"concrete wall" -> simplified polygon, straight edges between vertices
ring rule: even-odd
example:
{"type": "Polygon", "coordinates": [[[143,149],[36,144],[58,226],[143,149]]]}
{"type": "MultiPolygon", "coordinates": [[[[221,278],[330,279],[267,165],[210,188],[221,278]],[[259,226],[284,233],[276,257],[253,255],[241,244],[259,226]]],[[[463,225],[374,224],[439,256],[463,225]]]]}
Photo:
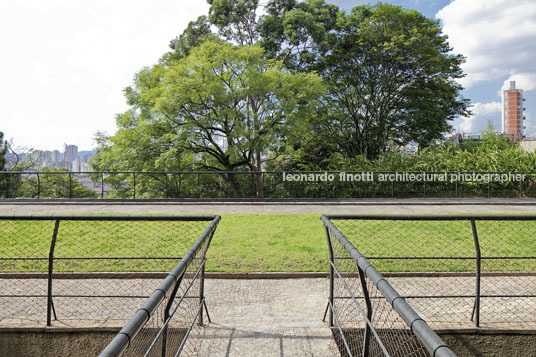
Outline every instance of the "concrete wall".
{"type": "Polygon", "coordinates": [[[459,357],[470,357],[477,356],[502,357],[506,356],[513,357],[521,357],[536,356],[536,334],[471,334],[465,333],[463,334],[441,334],[440,336],[443,340],[454,352],[459,357]]]}
{"type": "MultiPolygon", "coordinates": [[[[98,356],[107,344],[112,340],[116,332],[110,331],[37,332],[33,331],[22,331],[20,332],[0,332],[0,356],[16,357],[21,356],[39,356],[43,357],[70,356],[98,356]]],[[[492,357],[499,356],[519,357],[536,356],[536,334],[489,334],[459,333],[457,334],[441,334],[440,336],[459,357],[480,356],[492,357]]]]}
{"type": "Polygon", "coordinates": [[[62,332],[37,332],[33,331],[7,332],[2,331],[0,334],[0,356],[7,356],[11,357],[26,356],[54,357],[59,356],[98,356],[100,353],[113,338],[118,331],[84,331],[62,332]]]}
{"type": "Polygon", "coordinates": [[[521,148],[522,146],[523,150],[530,152],[534,152],[536,149],[536,140],[523,140],[521,143],[521,148]]]}

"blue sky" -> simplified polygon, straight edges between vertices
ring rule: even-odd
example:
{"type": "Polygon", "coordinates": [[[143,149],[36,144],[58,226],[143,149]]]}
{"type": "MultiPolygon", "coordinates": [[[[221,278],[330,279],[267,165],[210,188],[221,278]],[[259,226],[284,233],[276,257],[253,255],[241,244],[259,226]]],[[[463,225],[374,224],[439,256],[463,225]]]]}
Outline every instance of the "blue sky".
{"type": "MultiPolygon", "coordinates": [[[[90,2],[78,0],[0,1],[0,41],[3,45],[0,60],[0,97],[2,101],[2,112],[0,116],[0,129],[19,146],[33,147],[40,149],[61,149],[64,143],[78,145],[80,150],[93,148],[92,139],[97,131],[116,132],[114,116],[128,109],[121,90],[131,83],[135,73],[144,66],[153,65],[168,48],[169,41],[182,32],[189,22],[208,12],[208,6],[204,0],[95,0],[90,2]]],[[[511,79],[515,79],[519,87],[525,90],[526,123],[528,136],[536,136],[536,0],[394,0],[386,2],[417,10],[429,17],[439,19],[454,51],[468,57],[463,68],[467,75],[461,82],[465,88],[464,95],[472,101],[474,116],[456,120],[453,124],[455,128],[465,132],[478,132],[486,128],[489,119],[496,128],[500,128],[501,104],[500,90],[511,79]]],[[[327,0],[347,10],[354,6],[365,3],[376,4],[376,0],[327,0]]]]}

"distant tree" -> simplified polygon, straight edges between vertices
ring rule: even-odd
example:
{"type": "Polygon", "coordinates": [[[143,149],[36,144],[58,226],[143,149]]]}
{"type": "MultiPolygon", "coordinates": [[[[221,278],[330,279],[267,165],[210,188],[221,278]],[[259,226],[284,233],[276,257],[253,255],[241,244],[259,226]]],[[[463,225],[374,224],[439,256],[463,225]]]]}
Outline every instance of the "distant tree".
{"type": "Polygon", "coordinates": [[[4,140],[4,136],[3,132],[0,131],[0,171],[4,171],[5,170],[6,162],[6,157],[8,146],[8,145],[7,141],[4,140]]]}
{"type": "MultiPolygon", "coordinates": [[[[4,136],[3,132],[0,132],[0,171],[6,171],[6,156],[8,147],[7,142],[4,140],[4,136]]],[[[4,174],[0,174],[0,197],[8,197],[8,183],[9,178],[7,174],[3,173],[4,174]]]]}

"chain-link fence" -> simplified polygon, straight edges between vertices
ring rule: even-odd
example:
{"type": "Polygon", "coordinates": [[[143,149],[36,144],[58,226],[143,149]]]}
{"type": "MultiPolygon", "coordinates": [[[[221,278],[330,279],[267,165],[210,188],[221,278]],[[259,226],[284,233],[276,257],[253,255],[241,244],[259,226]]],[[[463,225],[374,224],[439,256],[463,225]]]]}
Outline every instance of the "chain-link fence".
{"type": "MultiPolygon", "coordinates": [[[[361,216],[329,216],[329,220],[334,223],[339,231],[380,271],[384,272],[392,285],[434,329],[481,328],[504,329],[535,329],[536,322],[536,216],[530,215],[514,216],[510,215],[416,216],[365,215],[361,216]]],[[[343,261],[334,260],[339,264],[347,264],[343,261]]]]}
{"type": "Polygon", "coordinates": [[[182,354],[189,356],[196,355],[200,346],[201,336],[201,328],[203,324],[203,311],[207,312],[207,317],[210,321],[204,297],[204,271],[206,259],[206,253],[218,222],[219,216],[211,224],[154,292],[136,312],[132,318],[122,329],[100,355],[106,357],[123,355],[130,356],[178,356],[182,354]]]}
{"type": "Polygon", "coordinates": [[[208,247],[210,239],[206,239],[208,226],[212,235],[220,217],[208,216],[114,216],[81,215],[77,216],[0,216],[0,285],[0,325],[11,327],[51,325],[56,321],[61,324],[81,324],[85,326],[122,326],[151,294],[160,281],[183,257],[202,236],[208,247]]]}
{"type": "Polygon", "coordinates": [[[330,256],[330,291],[326,312],[329,316],[329,323],[332,329],[335,352],[343,356],[455,356],[452,352],[437,335],[406,301],[345,236],[334,224],[328,217],[322,216],[325,228],[330,256]]]}

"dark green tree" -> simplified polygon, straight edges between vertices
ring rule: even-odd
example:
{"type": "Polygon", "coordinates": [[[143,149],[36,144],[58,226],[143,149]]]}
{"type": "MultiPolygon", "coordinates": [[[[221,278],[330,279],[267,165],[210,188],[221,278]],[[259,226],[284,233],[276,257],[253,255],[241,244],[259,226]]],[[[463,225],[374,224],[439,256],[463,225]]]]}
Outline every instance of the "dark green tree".
{"type": "Polygon", "coordinates": [[[266,14],[262,18],[259,25],[259,29],[262,46],[266,49],[267,57],[275,58],[283,61],[287,67],[302,71],[314,69],[318,62],[320,52],[327,50],[327,41],[329,32],[333,30],[335,26],[339,10],[337,6],[328,4],[323,0],[307,0],[303,1],[289,0],[272,0],[267,3],[265,9],[266,14]]]}
{"type": "Polygon", "coordinates": [[[326,116],[323,132],[329,134],[347,156],[351,157],[362,154],[369,158],[374,158],[386,151],[414,142],[421,148],[442,137],[450,128],[449,122],[457,116],[468,114],[468,101],[461,96],[462,87],[455,81],[464,76],[461,67],[465,57],[452,54],[446,36],[442,34],[438,21],[429,19],[418,12],[387,4],[379,4],[374,6],[363,5],[353,8],[350,14],[339,14],[336,31],[330,34],[330,46],[324,57],[322,75],[328,84],[329,92],[325,99],[326,116]]]}

